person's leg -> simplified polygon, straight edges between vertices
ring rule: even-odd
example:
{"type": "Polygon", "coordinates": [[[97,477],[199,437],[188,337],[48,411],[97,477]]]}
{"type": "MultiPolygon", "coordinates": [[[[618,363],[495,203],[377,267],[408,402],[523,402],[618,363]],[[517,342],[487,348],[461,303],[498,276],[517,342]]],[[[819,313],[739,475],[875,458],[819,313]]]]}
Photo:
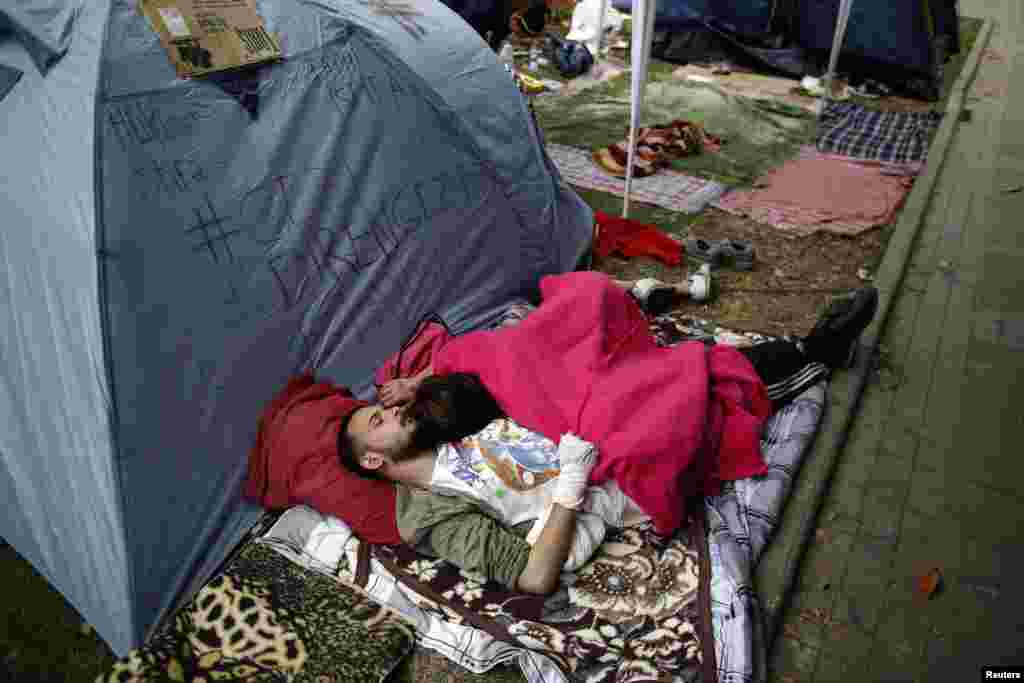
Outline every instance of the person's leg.
{"type": "Polygon", "coordinates": [[[629,292],[647,315],[657,316],[667,312],[678,299],[687,298],[700,302],[711,300],[713,293],[712,277],[710,268],[702,267],[674,285],[651,278],[647,278],[635,281],[613,280],[615,284],[629,292]]]}
{"type": "Polygon", "coordinates": [[[742,349],[766,385],[774,408],[778,409],[810,387],[828,376],[832,370],[848,365],[856,340],[874,317],[878,303],[878,292],[873,286],[855,291],[852,295],[832,302],[808,336],[801,340],[781,340],[765,343],[742,349]]]}
{"type": "Polygon", "coordinates": [[[809,359],[801,342],[788,340],[775,340],[740,349],[750,361],[766,386],[774,411],[779,409],[811,386],[828,377],[832,370],[826,364],[809,359]]]}

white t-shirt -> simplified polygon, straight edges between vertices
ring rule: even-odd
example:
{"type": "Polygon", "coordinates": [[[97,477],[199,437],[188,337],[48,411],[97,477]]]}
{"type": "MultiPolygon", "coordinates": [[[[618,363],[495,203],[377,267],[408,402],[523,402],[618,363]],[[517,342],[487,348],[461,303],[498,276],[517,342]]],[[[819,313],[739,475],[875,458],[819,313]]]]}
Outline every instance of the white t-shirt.
{"type": "MultiPolygon", "coordinates": [[[[442,445],[438,449],[430,487],[438,493],[454,493],[475,499],[508,527],[541,518],[550,504],[559,470],[558,449],[552,441],[519,425],[509,418],[494,420],[481,431],[460,441],[442,445]]],[[[607,527],[621,527],[637,523],[647,518],[636,504],[612,481],[598,486],[588,486],[585,502],[577,516],[577,532],[574,550],[566,566],[583,564],[603,538],[607,527]]]]}

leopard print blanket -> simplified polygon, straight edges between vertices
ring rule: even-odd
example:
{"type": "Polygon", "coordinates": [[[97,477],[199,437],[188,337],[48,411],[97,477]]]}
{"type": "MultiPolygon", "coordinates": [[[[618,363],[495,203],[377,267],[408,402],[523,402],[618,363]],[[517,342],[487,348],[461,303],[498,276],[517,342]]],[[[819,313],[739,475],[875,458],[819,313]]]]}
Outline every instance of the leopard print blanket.
{"type": "Polygon", "coordinates": [[[265,545],[248,543],[239,554],[143,646],[118,661],[108,673],[97,678],[96,683],[133,683],[152,680],[340,683],[382,681],[414,647],[414,628],[402,618],[349,586],[297,565],[265,545]]]}

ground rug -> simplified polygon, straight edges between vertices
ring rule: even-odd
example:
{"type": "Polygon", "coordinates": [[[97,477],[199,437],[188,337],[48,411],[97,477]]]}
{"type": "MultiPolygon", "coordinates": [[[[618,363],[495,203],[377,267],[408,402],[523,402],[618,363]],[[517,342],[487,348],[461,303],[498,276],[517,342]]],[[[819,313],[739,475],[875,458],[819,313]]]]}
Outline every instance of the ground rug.
{"type": "MultiPolygon", "coordinates": [[[[697,214],[724,193],[727,188],[721,183],[691,176],[672,169],[664,169],[653,175],[642,178],[634,178],[631,187],[631,201],[641,202],[688,214],[697,214]]],[[[625,196],[625,180],[608,174],[593,162],[589,151],[550,142],[545,148],[557,167],[564,180],[573,186],[606,192],[621,197],[625,196]]]]}
{"type": "Polygon", "coordinates": [[[855,103],[843,102],[829,102],[823,111],[819,123],[817,148],[820,152],[838,154],[858,158],[893,163],[922,162],[926,159],[931,141],[942,119],[942,115],[934,111],[920,113],[873,111],[855,103]]]}
{"type": "MultiPolygon", "coordinates": [[[[653,71],[645,93],[641,126],[661,125],[677,120],[684,120],[699,124],[710,134],[724,140],[720,150],[672,160],[671,169],[690,176],[713,180],[728,186],[749,185],[756,178],[798,154],[800,147],[815,141],[815,118],[801,108],[767,99],[756,99],[730,94],[715,85],[675,79],[668,73],[653,71]]],[[[630,122],[630,95],[628,78],[620,77],[570,96],[535,98],[533,106],[546,143],[566,146],[589,152],[621,141],[627,136],[630,122]]]]}
{"type": "Polygon", "coordinates": [[[717,208],[743,216],[793,234],[804,235],[822,231],[846,235],[858,235],[872,228],[890,223],[912,187],[914,177],[921,171],[920,164],[889,164],[821,153],[812,147],[802,149],[799,158],[787,162],[758,181],[753,189],[740,189],[729,192],[714,204],[717,208]]]}

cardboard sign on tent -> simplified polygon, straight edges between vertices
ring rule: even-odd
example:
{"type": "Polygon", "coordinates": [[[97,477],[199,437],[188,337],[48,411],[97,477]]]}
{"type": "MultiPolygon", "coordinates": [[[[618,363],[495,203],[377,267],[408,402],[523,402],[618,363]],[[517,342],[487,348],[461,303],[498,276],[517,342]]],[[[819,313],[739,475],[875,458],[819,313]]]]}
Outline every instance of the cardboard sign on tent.
{"type": "Polygon", "coordinates": [[[373,371],[429,313],[439,313],[457,332],[490,322],[511,300],[531,294],[540,276],[573,269],[590,246],[593,213],[561,180],[540,144],[524,101],[495,56],[469,26],[442,4],[428,0],[409,3],[263,0],[257,6],[268,30],[281,38],[283,61],[215,78],[179,80],[158,38],[132,0],[68,0],[69,12],[48,12],[59,0],[38,0],[41,10],[25,17],[64,23],[34,28],[67,39],[67,51],[43,75],[18,32],[0,32],[0,64],[25,73],[1,101],[0,218],[0,501],[0,534],[63,594],[120,656],[141,642],[159,618],[202,585],[261,512],[239,496],[260,409],[291,376],[307,369],[369,397],[373,371]]]}

